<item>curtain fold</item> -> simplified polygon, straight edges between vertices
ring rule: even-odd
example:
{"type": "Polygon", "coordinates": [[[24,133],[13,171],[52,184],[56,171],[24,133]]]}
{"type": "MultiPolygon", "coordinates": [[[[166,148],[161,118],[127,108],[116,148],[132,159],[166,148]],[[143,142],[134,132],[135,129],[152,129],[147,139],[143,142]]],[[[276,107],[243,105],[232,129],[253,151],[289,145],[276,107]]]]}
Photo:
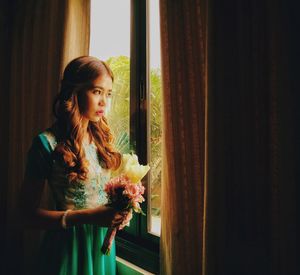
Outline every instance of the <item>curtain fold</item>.
{"type": "Polygon", "coordinates": [[[61,73],[63,70],[70,60],[77,57],[81,55],[86,55],[89,53],[90,25],[90,0],[69,0],[65,2],[65,19],[64,23],[63,50],[63,55],[61,61],[61,73]]]}
{"type": "Polygon", "coordinates": [[[160,3],[161,31],[162,58],[163,100],[163,173],[161,217],[162,222],[161,237],[161,274],[202,274],[203,265],[202,264],[204,244],[203,242],[205,185],[205,172],[206,100],[206,79],[207,75],[206,60],[206,22],[207,16],[206,1],[198,0],[179,1],[163,0],[160,3]]]}
{"type": "Polygon", "coordinates": [[[249,274],[264,275],[299,274],[299,265],[297,261],[297,213],[299,206],[296,198],[300,196],[299,173],[296,163],[299,158],[299,94],[297,69],[299,64],[296,60],[298,47],[296,35],[297,4],[275,0],[252,1],[248,0],[208,1],[160,0],[161,22],[163,97],[163,156],[161,255],[161,274],[199,274],[216,275],[249,274]]]}
{"type": "MultiPolygon", "coordinates": [[[[10,83],[8,114],[8,135],[9,143],[7,144],[9,153],[6,157],[8,164],[8,179],[6,189],[6,240],[7,274],[27,274],[21,267],[28,268],[34,259],[39,239],[37,232],[27,230],[24,234],[18,224],[17,210],[18,196],[22,181],[26,154],[33,137],[38,133],[51,125],[52,121],[52,102],[58,91],[63,69],[70,60],[78,56],[88,54],[89,44],[89,31],[90,1],[82,0],[70,0],[62,1],[58,0],[44,1],[29,0],[27,1],[16,1],[14,6],[12,36],[10,83]]],[[[45,191],[44,203],[49,203],[47,197],[48,191],[47,187],[45,191]]]]}

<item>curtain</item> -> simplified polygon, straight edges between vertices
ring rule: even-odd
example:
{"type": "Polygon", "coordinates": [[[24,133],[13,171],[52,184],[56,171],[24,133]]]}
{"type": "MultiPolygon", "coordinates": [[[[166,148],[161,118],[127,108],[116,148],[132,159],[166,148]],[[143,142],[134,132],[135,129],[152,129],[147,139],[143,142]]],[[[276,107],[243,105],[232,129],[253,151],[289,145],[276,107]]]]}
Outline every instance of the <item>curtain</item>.
{"type": "Polygon", "coordinates": [[[298,143],[295,132],[299,124],[296,120],[296,102],[300,102],[300,98],[292,88],[292,82],[296,80],[291,61],[297,56],[291,50],[296,32],[290,17],[292,6],[290,2],[272,1],[250,1],[210,1],[210,38],[209,43],[208,124],[208,156],[206,230],[206,274],[257,274],[261,275],[298,274],[297,254],[296,219],[297,192],[295,147],[298,143]]]}
{"type": "MultiPolygon", "coordinates": [[[[90,1],[80,0],[70,0],[62,1],[58,0],[44,1],[31,0],[27,1],[15,1],[12,5],[12,17],[11,40],[10,80],[9,95],[3,93],[9,103],[7,107],[7,115],[8,121],[5,133],[8,144],[0,144],[7,147],[5,159],[8,161],[6,186],[1,188],[6,192],[5,196],[6,230],[6,242],[5,251],[8,267],[7,272],[14,274],[27,274],[22,268],[26,269],[34,259],[39,240],[37,232],[28,230],[24,232],[19,228],[16,212],[19,191],[22,181],[25,163],[25,157],[34,136],[51,125],[52,121],[52,101],[58,92],[60,79],[65,65],[72,59],[78,56],[88,54],[89,42],[89,29],[90,1]]],[[[45,192],[44,203],[48,205],[49,201],[47,198],[48,189],[46,188],[45,192]]]]}
{"type": "Polygon", "coordinates": [[[206,111],[207,55],[206,47],[207,39],[207,12],[206,1],[198,0],[186,0],[182,1],[160,0],[162,59],[163,99],[163,164],[161,228],[161,274],[202,274],[203,264],[202,264],[204,244],[203,240],[204,228],[205,178],[206,111]]]}
{"type": "Polygon", "coordinates": [[[164,135],[163,144],[164,155],[162,197],[161,274],[197,274],[220,275],[246,274],[267,275],[299,274],[299,265],[296,260],[299,241],[296,237],[299,206],[296,199],[300,195],[299,180],[299,171],[296,164],[299,159],[299,116],[298,59],[299,39],[297,39],[297,5],[288,1],[219,1],[180,1],[162,0],[160,5],[161,11],[162,61],[164,121],[163,128],[164,135]]]}
{"type": "MultiPolygon", "coordinates": [[[[0,35],[1,39],[0,48],[0,79],[1,87],[0,92],[1,96],[0,105],[0,123],[1,127],[0,142],[0,158],[1,162],[0,167],[0,176],[1,174],[0,189],[0,243],[4,245],[6,238],[6,229],[4,225],[6,217],[6,193],[8,172],[8,164],[7,160],[8,152],[8,133],[7,135],[8,130],[9,118],[8,114],[9,108],[8,109],[9,101],[8,99],[9,95],[9,81],[8,81],[10,74],[10,53],[11,39],[12,17],[12,7],[3,1],[0,1],[0,35]]],[[[3,267],[6,259],[6,253],[5,249],[0,249],[0,274],[5,274],[3,267]]]]}

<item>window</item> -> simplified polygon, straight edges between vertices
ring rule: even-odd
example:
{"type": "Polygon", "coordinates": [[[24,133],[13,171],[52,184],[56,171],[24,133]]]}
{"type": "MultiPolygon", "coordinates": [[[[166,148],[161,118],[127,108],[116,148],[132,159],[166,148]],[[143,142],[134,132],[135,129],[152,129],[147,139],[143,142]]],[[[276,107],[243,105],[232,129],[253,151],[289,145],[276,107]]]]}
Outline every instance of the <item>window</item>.
{"type": "Polygon", "coordinates": [[[112,102],[110,108],[114,112],[108,112],[107,116],[115,138],[115,142],[117,149],[124,153],[130,150],[129,140],[130,126],[129,114],[130,98],[130,0],[113,0],[109,1],[101,0],[93,0],[91,3],[91,18],[90,51],[90,55],[97,57],[102,60],[107,62],[110,66],[114,73],[115,77],[112,102]]]}
{"type": "Polygon", "coordinates": [[[160,235],[160,203],[162,163],[161,147],[162,141],[162,113],[161,72],[160,35],[159,8],[159,0],[150,0],[148,4],[148,42],[148,69],[149,73],[148,77],[149,89],[148,119],[148,131],[149,135],[148,142],[148,159],[152,168],[150,172],[150,176],[149,183],[150,183],[149,194],[152,200],[148,200],[148,230],[149,232],[158,236],[160,235]]]}
{"type": "Polygon", "coordinates": [[[160,203],[161,169],[161,138],[162,134],[161,125],[161,106],[162,102],[161,89],[160,56],[159,9],[159,0],[113,0],[109,1],[103,0],[91,0],[91,29],[90,54],[108,62],[115,74],[115,78],[112,105],[113,112],[108,112],[108,119],[115,137],[115,145],[123,153],[132,151],[137,154],[141,163],[150,163],[151,171],[143,181],[147,189],[146,199],[147,203],[142,204],[143,209],[148,216],[134,215],[129,227],[119,232],[117,238],[117,255],[156,274],[159,268],[160,203]]]}

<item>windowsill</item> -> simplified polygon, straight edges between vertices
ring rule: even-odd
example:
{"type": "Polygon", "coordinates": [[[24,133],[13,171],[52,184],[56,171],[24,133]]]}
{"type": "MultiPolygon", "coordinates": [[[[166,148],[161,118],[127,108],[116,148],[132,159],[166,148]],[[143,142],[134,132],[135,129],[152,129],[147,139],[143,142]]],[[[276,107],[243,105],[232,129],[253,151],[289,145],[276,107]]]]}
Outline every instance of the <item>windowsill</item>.
{"type": "Polygon", "coordinates": [[[117,274],[120,275],[154,275],[154,274],[147,271],[125,260],[119,257],[116,257],[117,265],[117,274]]]}
{"type": "Polygon", "coordinates": [[[120,232],[119,236],[116,236],[117,256],[136,266],[141,268],[145,270],[149,274],[153,273],[154,274],[159,274],[159,246],[155,245],[151,242],[147,242],[136,239],[131,239],[131,240],[124,238],[125,236],[121,237],[121,233],[123,234],[127,232],[120,232]],[[151,246],[148,245],[151,244],[151,246]]]}

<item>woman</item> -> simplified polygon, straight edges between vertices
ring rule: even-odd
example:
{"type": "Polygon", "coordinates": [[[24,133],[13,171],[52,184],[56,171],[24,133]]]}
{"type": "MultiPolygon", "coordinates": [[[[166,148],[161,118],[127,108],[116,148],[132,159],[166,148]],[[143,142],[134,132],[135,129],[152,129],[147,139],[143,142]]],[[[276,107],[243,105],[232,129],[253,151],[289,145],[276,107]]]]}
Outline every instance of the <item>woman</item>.
{"type": "Polygon", "coordinates": [[[21,195],[21,204],[22,216],[27,226],[43,229],[47,230],[41,247],[37,266],[34,271],[37,274],[58,274],[83,275],[115,274],[116,268],[114,243],[109,257],[101,253],[101,247],[108,226],[114,226],[120,229],[124,227],[132,217],[130,211],[118,212],[105,205],[107,201],[103,189],[104,185],[110,178],[110,172],[118,168],[121,161],[121,155],[112,148],[112,137],[105,116],[112,94],[113,74],[107,64],[93,57],[83,56],[71,61],[65,69],[61,83],[60,91],[53,105],[53,109],[56,120],[52,126],[34,138],[31,148],[28,152],[26,170],[21,195]],[[56,206],[55,211],[42,209],[39,205],[42,193],[46,180],[51,188],[56,206]]]}

